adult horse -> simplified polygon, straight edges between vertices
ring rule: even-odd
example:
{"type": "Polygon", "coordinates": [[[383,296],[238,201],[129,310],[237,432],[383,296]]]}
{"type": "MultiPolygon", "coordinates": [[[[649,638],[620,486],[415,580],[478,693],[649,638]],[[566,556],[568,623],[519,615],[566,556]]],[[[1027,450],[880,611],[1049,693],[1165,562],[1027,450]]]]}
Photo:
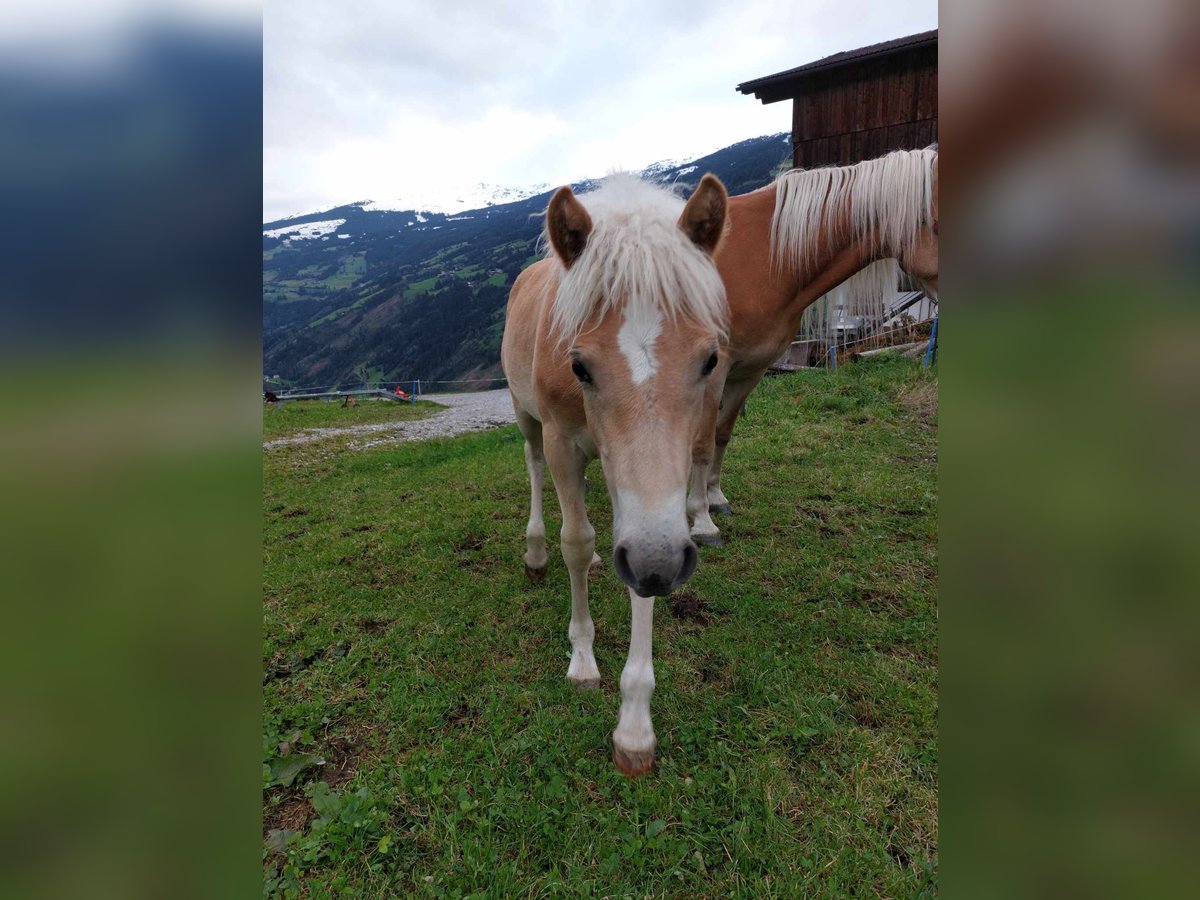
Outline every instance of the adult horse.
{"type": "Polygon", "coordinates": [[[693,516],[692,536],[698,543],[720,544],[719,531],[710,514],[732,512],[720,483],[723,460],[738,415],[749,394],[792,341],[805,310],[836,287],[849,303],[896,288],[899,267],[922,283],[926,291],[936,298],[938,277],[938,193],[936,148],[897,152],[851,166],[789,171],[765,188],[728,199],[728,234],[714,257],[726,287],[730,310],[729,361],[715,427],[701,434],[694,455],[688,512],[693,516]]]}
{"type": "Polygon", "coordinates": [[[593,653],[594,628],[588,609],[588,570],[594,560],[595,534],[584,507],[584,469],[590,459],[600,456],[613,508],[613,568],[630,591],[632,627],[629,654],[620,679],[621,707],[613,739],[613,760],[624,774],[636,776],[652,768],[656,741],[648,707],[654,684],[651,650],[653,597],[667,593],[690,577],[697,563],[685,506],[692,450],[702,427],[709,432],[716,411],[720,342],[728,331],[724,288],[711,257],[723,234],[728,195],[718,179],[707,174],[686,204],[675,195],[626,175],[616,175],[594,192],[577,198],[567,186],[557,190],[548,206],[544,233],[552,254],[523,271],[510,293],[501,355],[524,445],[532,496],[524,565],[531,578],[542,578],[547,561],[542,493],[545,466],[548,462],[562,511],[561,549],[571,584],[570,662],[566,677],[580,688],[598,687],[600,675],[593,653]]]}

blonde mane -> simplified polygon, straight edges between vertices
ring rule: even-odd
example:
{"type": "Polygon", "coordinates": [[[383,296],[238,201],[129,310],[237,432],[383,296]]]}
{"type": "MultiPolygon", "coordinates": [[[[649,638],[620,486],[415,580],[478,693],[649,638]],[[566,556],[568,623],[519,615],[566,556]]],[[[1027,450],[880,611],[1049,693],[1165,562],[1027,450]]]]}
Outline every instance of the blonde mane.
{"type": "Polygon", "coordinates": [[[829,247],[849,241],[867,242],[869,254],[888,257],[872,263],[814,302],[805,313],[801,329],[816,337],[830,337],[835,309],[840,307],[848,316],[861,316],[878,323],[885,316],[885,296],[898,287],[900,271],[895,257],[913,244],[922,228],[932,223],[933,168],[938,154],[934,147],[920,150],[901,150],[851,166],[788,171],[775,180],[776,202],[771,225],[771,259],[775,269],[793,268],[803,281],[815,276],[822,231],[829,247]]]}
{"type": "MultiPolygon", "coordinates": [[[[628,316],[641,316],[659,310],[673,321],[680,314],[723,336],[727,336],[728,310],[724,286],[712,260],[689,239],[677,224],[685,204],[677,195],[626,173],[609,175],[598,189],[578,197],[594,224],[582,254],[569,269],[563,268],[552,310],[552,326],[563,342],[572,340],[596,311],[605,316],[621,304],[628,316]]],[[[547,236],[543,235],[548,258],[556,258],[547,236]]]]}

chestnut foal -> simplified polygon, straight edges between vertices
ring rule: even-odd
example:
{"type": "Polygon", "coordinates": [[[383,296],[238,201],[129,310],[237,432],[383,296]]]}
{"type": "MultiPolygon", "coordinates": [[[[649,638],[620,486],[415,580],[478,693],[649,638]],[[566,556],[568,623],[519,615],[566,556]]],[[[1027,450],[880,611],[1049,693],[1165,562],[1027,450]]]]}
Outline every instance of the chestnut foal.
{"type": "Polygon", "coordinates": [[[697,550],[690,537],[686,501],[693,450],[701,430],[712,431],[724,367],[719,348],[728,330],[724,287],[711,258],[724,234],[727,194],[719,179],[707,174],[686,204],[672,193],[627,175],[614,175],[594,192],[576,197],[568,187],[559,188],[548,205],[545,228],[550,254],[519,275],[510,293],[501,357],[524,443],[532,494],[524,565],[531,578],[542,579],[548,559],[542,510],[543,477],[548,462],[562,511],[561,550],[571,581],[571,616],[568,634],[573,650],[566,678],[581,688],[597,687],[601,677],[593,652],[594,629],[588,606],[588,571],[595,561],[595,534],[584,509],[584,468],[599,455],[613,506],[614,570],[629,590],[633,619],[629,654],[620,678],[621,707],[613,739],[613,761],[625,775],[638,776],[653,767],[656,742],[648,705],[654,686],[651,639],[654,596],[666,594],[689,578],[697,563],[697,550]]]}

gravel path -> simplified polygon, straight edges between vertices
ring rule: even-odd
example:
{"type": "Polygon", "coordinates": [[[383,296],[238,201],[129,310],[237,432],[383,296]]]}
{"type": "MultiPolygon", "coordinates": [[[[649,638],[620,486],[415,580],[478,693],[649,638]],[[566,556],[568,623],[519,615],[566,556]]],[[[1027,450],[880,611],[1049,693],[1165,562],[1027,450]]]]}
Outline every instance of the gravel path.
{"type": "Polygon", "coordinates": [[[515,422],[511,396],[507,388],[485,392],[442,394],[423,394],[420,399],[436,402],[449,408],[429,417],[417,420],[357,425],[351,427],[314,429],[263,443],[264,449],[307,443],[329,437],[349,437],[362,439],[350,441],[349,448],[359,450],[381,445],[451,436],[498,427],[515,422]]]}

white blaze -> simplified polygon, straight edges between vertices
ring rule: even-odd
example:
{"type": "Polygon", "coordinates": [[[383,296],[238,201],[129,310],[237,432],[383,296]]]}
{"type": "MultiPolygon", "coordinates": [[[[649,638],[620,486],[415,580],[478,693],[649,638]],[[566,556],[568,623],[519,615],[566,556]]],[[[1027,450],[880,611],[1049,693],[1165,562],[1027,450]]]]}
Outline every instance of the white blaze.
{"type": "Polygon", "coordinates": [[[656,369],[655,344],[662,330],[662,314],[657,308],[629,313],[628,311],[618,335],[618,346],[629,364],[634,384],[641,384],[653,375],[656,369]]]}

